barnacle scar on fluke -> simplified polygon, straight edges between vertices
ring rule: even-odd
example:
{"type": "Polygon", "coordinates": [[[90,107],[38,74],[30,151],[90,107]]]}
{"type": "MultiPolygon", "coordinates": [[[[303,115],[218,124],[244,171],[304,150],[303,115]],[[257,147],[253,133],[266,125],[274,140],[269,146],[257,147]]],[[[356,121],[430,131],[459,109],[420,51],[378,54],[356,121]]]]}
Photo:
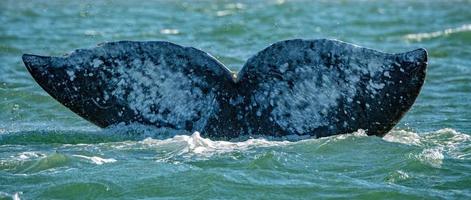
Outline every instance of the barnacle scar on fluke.
{"type": "Polygon", "coordinates": [[[353,132],[359,129],[366,130],[367,134],[382,136],[395,126],[413,104],[424,82],[427,63],[427,52],[423,49],[397,54],[385,53],[335,40],[322,39],[316,40],[295,39],[278,42],[259,52],[249,59],[238,74],[233,74],[222,64],[209,54],[194,48],[180,46],[169,42],[159,41],[141,42],[125,41],[105,43],[94,48],[77,50],[64,57],[41,56],[25,54],[22,59],[26,67],[41,87],[62,104],[85,119],[101,127],[122,123],[140,123],[179,130],[200,131],[205,137],[222,138],[231,138],[249,134],[280,136],[297,134],[320,137],[353,132]]]}

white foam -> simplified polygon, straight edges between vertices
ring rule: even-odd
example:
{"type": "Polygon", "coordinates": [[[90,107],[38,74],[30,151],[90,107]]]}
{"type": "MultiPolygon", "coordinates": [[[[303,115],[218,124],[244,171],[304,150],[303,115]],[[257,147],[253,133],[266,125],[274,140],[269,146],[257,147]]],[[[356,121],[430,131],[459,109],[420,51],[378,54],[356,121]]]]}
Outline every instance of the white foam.
{"type": "Polygon", "coordinates": [[[21,192],[15,192],[14,194],[10,194],[5,192],[0,191],[0,199],[4,199],[5,197],[5,199],[20,200],[20,194],[24,194],[21,192]]]}
{"type": "Polygon", "coordinates": [[[403,130],[395,130],[391,131],[383,137],[383,140],[390,142],[394,142],[399,143],[411,145],[420,145],[422,144],[421,141],[422,138],[416,133],[403,130]]]}
{"type": "Polygon", "coordinates": [[[87,36],[97,36],[103,34],[99,32],[100,31],[94,30],[85,30],[84,34],[87,36]]]}
{"type": "Polygon", "coordinates": [[[420,161],[431,166],[436,168],[440,168],[442,166],[444,157],[443,152],[443,148],[438,148],[440,147],[436,148],[424,149],[417,157],[420,161]]]}
{"type": "Polygon", "coordinates": [[[426,143],[430,143],[438,146],[455,147],[456,145],[471,141],[471,136],[459,132],[453,129],[449,128],[443,128],[445,129],[440,129],[436,131],[426,132],[419,134],[414,132],[402,130],[393,130],[383,137],[384,140],[391,142],[396,142],[405,144],[418,145],[425,145],[426,143]]]}
{"type": "Polygon", "coordinates": [[[21,192],[16,192],[12,197],[13,200],[20,200],[20,195],[19,197],[20,193],[23,193],[21,192]]]}
{"type": "Polygon", "coordinates": [[[366,130],[360,129],[356,131],[349,134],[343,134],[331,136],[330,139],[332,139],[334,141],[338,140],[342,140],[353,137],[368,137],[368,136],[365,131],[366,130]]]}
{"type": "Polygon", "coordinates": [[[200,132],[195,132],[191,135],[178,135],[173,138],[169,139],[173,142],[178,141],[186,143],[186,148],[182,149],[184,153],[202,154],[210,155],[216,153],[223,153],[235,151],[240,151],[249,149],[253,147],[266,147],[284,145],[289,144],[292,142],[284,141],[269,141],[265,139],[249,139],[245,141],[241,142],[217,141],[213,141],[209,139],[201,137],[200,132]]]}
{"type": "Polygon", "coordinates": [[[45,157],[45,155],[37,152],[23,152],[19,154],[16,158],[20,160],[27,160],[36,158],[45,157]]]}
{"type": "Polygon", "coordinates": [[[417,41],[421,41],[425,39],[430,39],[449,35],[454,33],[465,32],[471,31],[471,24],[466,24],[459,27],[454,28],[450,28],[443,30],[433,32],[425,33],[408,34],[404,37],[406,40],[417,41]]]}
{"type": "Polygon", "coordinates": [[[160,30],[161,35],[162,34],[171,35],[175,35],[180,33],[181,32],[177,29],[164,29],[160,30]]]}
{"type": "Polygon", "coordinates": [[[117,160],[113,158],[103,158],[96,156],[91,156],[77,155],[72,155],[75,157],[82,158],[91,161],[93,163],[98,165],[102,165],[108,163],[112,163],[117,162],[117,160]]]}
{"type": "Polygon", "coordinates": [[[393,172],[387,179],[388,182],[395,183],[399,181],[401,181],[406,180],[410,178],[409,174],[408,174],[405,172],[401,170],[396,170],[398,171],[393,172]]]}
{"type": "Polygon", "coordinates": [[[233,11],[229,10],[219,10],[221,11],[217,11],[216,14],[218,17],[221,17],[230,15],[234,13],[233,11]]]}
{"type": "Polygon", "coordinates": [[[438,168],[442,165],[445,155],[455,159],[470,159],[470,155],[466,153],[466,149],[471,142],[471,136],[459,132],[453,129],[447,128],[435,131],[422,133],[417,133],[401,130],[393,130],[383,137],[384,141],[393,142],[416,146],[424,149],[420,154],[416,155],[416,158],[422,162],[438,168]]]}
{"type": "Polygon", "coordinates": [[[453,129],[445,128],[434,132],[430,132],[424,135],[424,142],[429,146],[435,146],[439,148],[443,149],[443,151],[447,152],[447,155],[453,158],[458,159],[470,159],[470,156],[462,151],[467,148],[471,142],[471,136],[459,132],[453,129]]]}
{"type": "Polygon", "coordinates": [[[158,153],[157,160],[160,161],[166,162],[170,159],[176,157],[196,157],[205,159],[217,154],[228,153],[238,151],[246,151],[255,148],[280,146],[292,144],[296,142],[284,141],[272,141],[265,139],[248,139],[240,142],[220,141],[214,141],[208,138],[202,138],[199,132],[195,132],[190,135],[177,135],[171,138],[161,140],[159,139],[147,138],[139,142],[130,141],[115,143],[112,147],[119,149],[143,149],[150,150],[155,149],[158,153]]]}

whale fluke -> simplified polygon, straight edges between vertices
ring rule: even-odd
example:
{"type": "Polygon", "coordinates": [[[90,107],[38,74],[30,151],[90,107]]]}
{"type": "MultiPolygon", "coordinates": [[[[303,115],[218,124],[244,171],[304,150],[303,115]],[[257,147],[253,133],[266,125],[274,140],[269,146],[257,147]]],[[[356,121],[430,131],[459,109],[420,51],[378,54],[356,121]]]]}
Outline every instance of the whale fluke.
{"type": "Polygon", "coordinates": [[[216,138],[233,138],[242,135],[269,135],[273,136],[304,135],[320,137],[353,132],[362,128],[370,135],[382,136],[395,126],[413,104],[424,82],[427,63],[427,52],[423,49],[397,54],[385,53],[334,40],[307,40],[295,39],[275,43],[250,58],[239,73],[235,75],[222,64],[210,55],[197,49],[160,41],[146,42],[125,41],[105,43],[90,49],[79,49],[63,57],[40,56],[25,54],[22,59],[27,69],[42,88],[58,101],[85,119],[101,127],[119,124],[139,123],[180,130],[199,131],[205,136],[216,138]]]}

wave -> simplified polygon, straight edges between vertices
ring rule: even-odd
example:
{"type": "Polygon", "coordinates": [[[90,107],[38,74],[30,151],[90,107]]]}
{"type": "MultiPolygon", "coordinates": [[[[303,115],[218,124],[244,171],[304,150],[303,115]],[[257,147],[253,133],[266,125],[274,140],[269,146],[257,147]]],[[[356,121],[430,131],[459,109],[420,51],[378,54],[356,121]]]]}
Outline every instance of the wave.
{"type": "Polygon", "coordinates": [[[11,194],[4,192],[0,191],[0,199],[5,199],[20,200],[20,194],[22,194],[22,192],[17,192],[13,194],[11,194]]]}
{"type": "MultiPolygon", "coordinates": [[[[471,143],[471,136],[450,128],[446,128],[435,131],[419,133],[403,130],[392,130],[382,138],[373,136],[368,137],[363,129],[353,133],[316,139],[291,136],[287,138],[277,138],[260,136],[252,138],[242,137],[232,141],[220,141],[202,137],[199,132],[187,133],[165,129],[158,129],[141,125],[133,125],[124,127],[116,127],[99,131],[63,131],[59,130],[9,133],[0,134],[0,145],[26,145],[49,144],[61,144],[65,146],[78,146],[82,145],[117,150],[154,149],[159,155],[159,159],[163,161],[177,157],[194,157],[207,158],[217,154],[245,151],[258,148],[276,147],[277,148],[301,146],[312,146],[318,149],[331,145],[337,146],[344,145],[350,145],[361,140],[378,144],[373,140],[380,140],[388,143],[414,146],[422,149],[421,155],[417,155],[417,159],[436,166],[440,166],[440,160],[443,160],[445,154],[457,159],[471,159],[471,151],[468,147],[471,143]]],[[[98,156],[73,155],[74,157],[84,159],[99,165],[116,162],[115,158],[102,158],[98,156]]],[[[36,159],[42,155],[32,152],[24,152],[16,156],[20,158],[36,159]]]]}
{"type": "Polygon", "coordinates": [[[423,33],[408,34],[403,37],[407,40],[414,41],[418,41],[418,42],[423,40],[436,38],[446,36],[457,33],[463,32],[467,32],[471,31],[471,24],[466,24],[459,27],[454,28],[450,28],[443,30],[433,32],[423,33]]]}
{"type": "Polygon", "coordinates": [[[81,158],[90,161],[92,163],[97,164],[95,165],[100,165],[108,163],[112,163],[117,162],[117,160],[113,158],[104,158],[96,156],[92,156],[76,155],[72,155],[75,157],[81,158]]]}
{"type": "MultiPolygon", "coordinates": [[[[407,187],[412,182],[419,184],[430,184],[428,177],[432,177],[438,172],[451,172],[444,184],[459,184],[462,178],[455,175],[471,161],[471,136],[450,128],[446,128],[428,132],[416,132],[404,130],[393,130],[384,137],[368,136],[362,129],[353,133],[316,139],[312,138],[297,141],[281,140],[260,137],[237,141],[218,141],[203,137],[198,131],[188,135],[167,131],[168,137],[162,139],[159,134],[166,131],[153,129],[143,126],[131,126],[93,132],[85,131],[40,131],[25,133],[5,133],[0,136],[0,172],[10,181],[19,177],[78,177],[74,182],[63,182],[59,187],[82,187],[90,183],[92,188],[103,183],[89,182],[97,177],[104,177],[109,171],[120,174],[131,173],[118,181],[111,175],[109,179],[120,183],[141,184],[179,184],[172,181],[185,176],[182,180],[191,181],[195,185],[206,184],[208,180],[200,177],[211,177],[210,184],[222,188],[243,185],[266,187],[271,185],[301,187],[317,187],[317,185],[326,185],[338,188],[340,179],[356,190],[372,190],[386,187],[394,187],[405,193],[418,191],[413,187],[407,187]],[[66,137],[82,137],[78,140],[71,140],[66,137]],[[253,177],[263,177],[268,175],[268,179],[261,180],[253,177]]],[[[8,190],[8,194],[0,192],[0,197],[12,197],[19,194],[8,190]]],[[[469,177],[466,171],[463,177],[469,177]]],[[[436,192],[431,195],[441,194],[436,192]]]]}
{"type": "Polygon", "coordinates": [[[418,134],[413,132],[401,130],[392,131],[383,138],[386,141],[390,142],[416,146],[423,149],[421,153],[414,155],[415,158],[424,163],[437,168],[441,167],[445,158],[445,155],[454,159],[464,159],[468,160],[471,159],[471,149],[469,148],[471,144],[471,136],[467,134],[462,133],[450,128],[446,128],[435,131],[427,132],[418,134]]]}
{"type": "MultiPolygon", "coordinates": [[[[120,125],[104,129],[54,129],[50,128],[43,130],[3,130],[0,134],[0,145],[15,144],[23,145],[34,144],[92,144],[114,142],[131,141],[145,143],[166,144],[176,142],[186,142],[189,148],[198,151],[198,147],[202,146],[211,149],[223,149],[228,146],[244,148],[251,146],[267,146],[293,144],[314,141],[333,141],[345,139],[352,137],[367,137],[366,131],[360,129],[356,132],[315,139],[309,136],[290,135],[281,137],[258,135],[250,135],[234,138],[228,141],[218,140],[203,137],[199,132],[192,133],[185,131],[163,128],[159,128],[138,124],[133,124],[124,126],[120,125]]],[[[420,146],[434,145],[447,146],[451,147],[461,142],[467,142],[471,140],[469,135],[450,128],[445,128],[434,131],[420,133],[406,130],[394,129],[384,136],[382,140],[389,142],[420,146]]],[[[380,138],[372,136],[371,138],[380,138]]]]}

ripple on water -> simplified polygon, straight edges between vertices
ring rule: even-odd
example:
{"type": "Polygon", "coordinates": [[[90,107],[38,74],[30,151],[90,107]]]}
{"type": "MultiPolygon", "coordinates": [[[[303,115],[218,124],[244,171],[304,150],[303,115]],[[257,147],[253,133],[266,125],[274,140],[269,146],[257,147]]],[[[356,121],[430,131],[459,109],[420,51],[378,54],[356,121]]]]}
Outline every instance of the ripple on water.
{"type": "Polygon", "coordinates": [[[432,39],[440,37],[445,37],[454,34],[464,32],[471,32],[471,24],[466,24],[459,27],[454,28],[450,28],[438,31],[426,33],[422,33],[408,34],[405,36],[404,37],[406,40],[415,41],[419,42],[423,40],[432,39]]]}
{"type": "MultiPolygon", "coordinates": [[[[191,190],[178,183],[169,180],[179,178],[193,184],[213,185],[215,190],[242,184],[257,188],[264,187],[296,187],[305,190],[320,189],[331,185],[339,190],[360,187],[373,189],[385,184],[393,184],[385,191],[409,194],[400,187],[413,187],[417,184],[425,184],[429,181],[447,182],[457,185],[453,188],[463,188],[461,179],[440,170],[449,170],[454,164],[454,160],[469,160],[470,137],[453,129],[443,129],[431,132],[419,133],[402,130],[393,130],[383,138],[369,137],[361,130],[353,134],[335,136],[317,139],[307,139],[298,141],[272,140],[265,138],[255,138],[237,141],[215,141],[203,137],[197,132],[190,135],[177,135],[164,138],[152,138],[151,129],[144,127],[139,133],[139,128],[134,127],[131,134],[125,132],[121,129],[110,129],[103,132],[113,131],[117,138],[122,134],[126,135],[124,140],[93,142],[95,137],[100,140],[100,134],[89,134],[90,138],[81,141],[91,143],[62,143],[44,138],[41,143],[31,144],[4,144],[0,153],[1,176],[7,177],[6,180],[16,182],[30,181],[40,176],[47,179],[62,180],[59,184],[44,186],[40,196],[45,198],[60,197],[67,198],[67,190],[81,191],[103,197],[112,197],[124,192],[136,195],[142,198],[154,193],[148,187],[145,194],[137,195],[138,189],[129,185],[140,183],[142,177],[147,177],[146,184],[150,181],[162,184],[173,184],[186,190],[191,190]],[[212,177],[203,183],[200,176],[195,175],[203,172],[212,177]],[[112,175],[114,172],[120,174],[125,172],[133,172],[120,178],[112,175]],[[446,173],[439,177],[432,176],[437,173],[446,173]],[[81,179],[69,179],[78,175],[81,179]],[[343,184],[338,185],[341,179],[343,184]],[[444,176],[446,180],[440,181],[444,176]]],[[[55,134],[63,134],[59,130],[45,135],[54,139],[55,134]]],[[[463,174],[464,177],[471,177],[470,174],[463,174]]],[[[21,137],[38,137],[24,135],[21,137]]],[[[153,183],[151,187],[159,187],[153,183]]],[[[417,191],[408,195],[416,195],[417,191]]]]}

